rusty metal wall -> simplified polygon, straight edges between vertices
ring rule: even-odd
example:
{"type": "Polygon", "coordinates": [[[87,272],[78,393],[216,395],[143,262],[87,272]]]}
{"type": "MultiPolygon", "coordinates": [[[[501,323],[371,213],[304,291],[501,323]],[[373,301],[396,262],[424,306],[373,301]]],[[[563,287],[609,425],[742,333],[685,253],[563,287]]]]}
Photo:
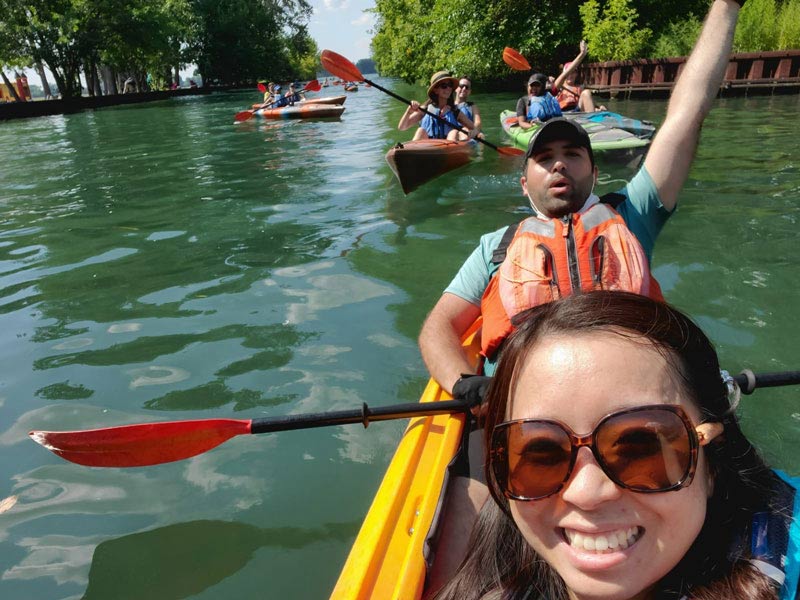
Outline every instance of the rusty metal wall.
{"type": "MultiPolygon", "coordinates": [[[[682,69],[687,57],[675,57],[660,59],[643,59],[586,64],[579,70],[583,85],[601,94],[632,96],[652,96],[667,95],[682,69]]],[[[800,93],[800,50],[765,52],[732,54],[721,89],[721,94],[728,95],[783,93],[800,93]]]]}

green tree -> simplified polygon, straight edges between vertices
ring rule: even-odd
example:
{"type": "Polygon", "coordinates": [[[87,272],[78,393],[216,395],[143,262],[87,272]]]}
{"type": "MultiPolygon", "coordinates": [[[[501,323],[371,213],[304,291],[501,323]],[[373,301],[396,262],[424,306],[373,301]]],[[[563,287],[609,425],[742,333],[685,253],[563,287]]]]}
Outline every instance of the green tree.
{"type": "Polygon", "coordinates": [[[631,6],[628,0],[609,0],[603,9],[601,15],[600,6],[597,0],[587,0],[580,8],[580,13],[583,23],[583,34],[589,45],[591,56],[600,61],[625,60],[640,57],[652,35],[652,30],[648,28],[641,28],[637,26],[638,13],[635,7],[631,6]]]}
{"type": "Polygon", "coordinates": [[[800,48],[800,0],[788,0],[782,5],[778,20],[778,37],[776,50],[800,48]]]}
{"type": "MultiPolygon", "coordinates": [[[[306,25],[312,9],[306,0],[190,0],[194,16],[189,55],[198,66],[205,84],[213,81],[226,83],[251,80],[262,77],[277,79],[288,79],[300,75],[291,66],[289,43],[306,25]]],[[[298,39],[305,37],[301,33],[298,39]]]]}
{"type": "Polygon", "coordinates": [[[527,55],[536,69],[543,70],[554,69],[557,63],[574,54],[580,39],[579,30],[574,26],[578,21],[579,0],[501,0],[490,3],[479,3],[469,0],[376,0],[374,11],[377,17],[372,47],[373,58],[380,73],[397,76],[409,81],[427,81],[433,72],[445,68],[457,74],[467,74],[480,79],[492,79],[510,73],[501,60],[504,46],[512,46],[527,55]]]}
{"type": "Polygon", "coordinates": [[[658,58],[682,56],[688,55],[692,49],[698,37],[702,26],[702,21],[693,14],[689,14],[686,19],[670,23],[657,37],[649,56],[652,58],[658,58]]]}

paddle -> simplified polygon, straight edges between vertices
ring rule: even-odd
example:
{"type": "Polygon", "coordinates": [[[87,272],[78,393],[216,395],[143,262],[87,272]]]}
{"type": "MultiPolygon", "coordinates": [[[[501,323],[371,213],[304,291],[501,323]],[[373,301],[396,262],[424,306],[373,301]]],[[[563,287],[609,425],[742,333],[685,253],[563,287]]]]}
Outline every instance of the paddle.
{"type": "MultiPolygon", "coordinates": [[[[250,109],[238,112],[235,116],[235,122],[241,122],[246,121],[253,117],[256,111],[273,105],[277,100],[272,102],[263,104],[259,107],[254,109],[250,109]]],[[[313,92],[321,91],[321,86],[318,80],[315,79],[306,84],[305,87],[298,91],[303,92],[310,91],[313,92]]],[[[263,84],[259,84],[259,90],[264,87],[263,84]]],[[[265,87],[263,91],[267,91],[265,87]]]]}
{"type": "Polygon", "coordinates": [[[503,60],[508,66],[515,70],[524,71],[528,71],[533,70],[525,57],[520,54],[517,50],[506,46],[503,51],[503,60]]]}
{"type": "Polygon", "coordinates": [[[208,451],[237,435],[265,433],[357,423],[361,423],[366,427],[371,422],[468,411],[470,406],[466,401],[452,400],[424,403],[408,403],[370,409],[364,402],[362,408],[323,413],[315,413],[248,420],[214,419],[147,423],[127,425],[90,430],[61,432],[33,431],[29,434],[34,441],[69,461],[86,466],[107,467],[129,467],[154,465],[186,459],[208,451]]]}
{"type": "MultiPolygon", "coordinates": [[[[361,408],[323,413],[315,413],[248,420],[216,419],[145,423],[96,429],[58,432],[44,431],[33,431],[28,434],[36,442],[69,461],[86,466],[107,467],[130,467],[155,465],[186,459],[208,451],[237,435],[264,433],[359,423],[367,427],[370,422],[469,411],[472,405],[462,399],[424,403],[407,403],[370,409],[364,402],[361,408]]],[[[745,369],[741,374],[733,376],[743,393],[750,394],[757,388],[800,384],[800,371],[794,371],[756,374],[745,369]]]]}
{"type": "MultiPolygon", "coordinates": [[[[393,92],[366,78],[353,63],[343,56],[329,50],[323,50],[320,57],[323,68],[346,81],[363,82],[410,106],[412,102],[398,95],[393,92]]],[[[478,136],[475,140],[495,150],[503,156],[520,156],[524,154],[522,150],[512,147],[500,147],[478,136]]],[[[436,119],[451,126],[450,122],[435,114],[427,113],[436,119]]],[[[468,133],[466,129],[458,128],[461,132],[468,133]]]]}

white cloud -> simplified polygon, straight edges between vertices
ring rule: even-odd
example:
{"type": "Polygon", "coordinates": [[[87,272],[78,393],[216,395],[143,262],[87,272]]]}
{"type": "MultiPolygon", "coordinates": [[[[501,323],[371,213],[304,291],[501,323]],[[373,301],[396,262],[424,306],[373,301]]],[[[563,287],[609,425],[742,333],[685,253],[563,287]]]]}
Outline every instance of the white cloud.
{"type": "Polygon", "coordinates": [[[323,0],[323,4],[326,10],[330,11],[339,10],[343,10],[349,7],[350,0],[323,0]]]}
{"type": "Polygon", "coordinates": [[[373,15],[365,12],[358,18],[350,22],[352,25],[359,26],[371,25],[373,21],[373,15]]]}

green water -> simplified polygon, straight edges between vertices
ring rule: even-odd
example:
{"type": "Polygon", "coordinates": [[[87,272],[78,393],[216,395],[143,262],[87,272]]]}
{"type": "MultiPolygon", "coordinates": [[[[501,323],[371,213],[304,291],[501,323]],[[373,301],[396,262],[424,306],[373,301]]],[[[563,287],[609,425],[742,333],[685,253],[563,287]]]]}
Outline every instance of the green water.
{"type": "MultiPolygon", "coordinates": [[[[485,149],[474,162],[405,196],[382,158],[391,143],[411,137],[393,130],[404,106],[374,89],[349,95],[341,121],[249,122],[234,127],[232,114],[259,99],[257,93],[231,93],[0,124],[0,500],[14,496],[17,504],[0,515],[0,599],[326,598],[404,427],[401,421],[237,438],[190,461],[136,469],[92,469],[67,463],[26,438],[30,429],[82,429],[142,421],[219,417],[248,418],[417,400],[427,378],[415,342],[422,319],[481,234],[525,215],[518,184],[519,164],[485,149]]],[[[716,341],[727,369],[771,370],[800,369],[800,264],[796,231],[800,217],[800,154],[796,136],[800,96],[721,100],[708,120],[680,208],[658,241],[653,265],[668,299],[694,316],[716,341]]],[[[800,404],[797,392],[784,387],[745,398],[741,410],[746,428],[775,465],[800,473],[800,404]]],[[[515,101],[514,94],[490,94],[477,92],[489,140],[503,141],[496,115],[515,101]]],[[[664,102],[610,101],[609,109],[659,122],[664,102]]],[[[632,172],[603,165],[603,192],[615,189],[632,172]]],[[[388,82],[400,93],[421,95],[418,90],[388,82]]]]}

